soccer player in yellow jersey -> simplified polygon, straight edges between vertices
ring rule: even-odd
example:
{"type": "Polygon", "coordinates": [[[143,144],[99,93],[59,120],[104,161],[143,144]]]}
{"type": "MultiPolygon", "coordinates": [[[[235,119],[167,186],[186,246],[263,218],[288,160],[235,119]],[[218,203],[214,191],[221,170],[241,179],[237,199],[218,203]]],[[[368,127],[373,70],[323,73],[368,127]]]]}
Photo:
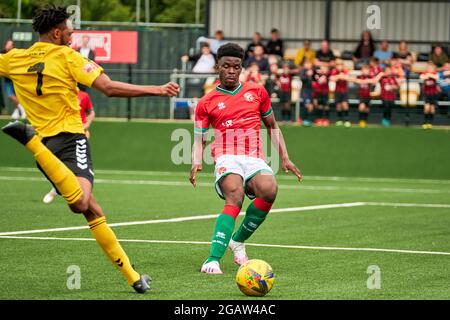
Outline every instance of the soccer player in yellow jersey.
{"type": "Polygon", "coordinates": [[[77,100],[77,83],[96,88],[107,96],[127,97],[148,96],[175,96],[179,90],[178,85],[170,82],[161,86],[139,86],[111,80],[97,64],[85,58],[68,46],[73,30],[66,8],[51,5],[38,9],[33,19],[33,29],[39,33],[39,41],[27,49],[14,49],[0,56],[0,76],[7,76],[13,81],[18,99],[23,105],[32,126],[19,122],[13,122],[2,128],[4,132],[22,143],[35,157],[38,167],[51,182],[66,201],[73,212],[83,214],[87,221],[94,237],[105,253],[124,275],[128,283],[139,293],[145,293],[150,287],[150,276],[137,273],[134,269],[112,230],[107,224],[102,209],[91,192],[94,178],[89,145],[85,135],[80,115],[80,107],[77,100]]]}

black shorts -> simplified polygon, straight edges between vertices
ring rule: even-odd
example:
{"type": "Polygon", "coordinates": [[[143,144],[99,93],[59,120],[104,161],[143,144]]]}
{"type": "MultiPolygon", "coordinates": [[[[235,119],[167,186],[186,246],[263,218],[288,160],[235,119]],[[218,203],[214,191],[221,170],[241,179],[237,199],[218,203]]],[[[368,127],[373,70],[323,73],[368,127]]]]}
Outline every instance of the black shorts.
{"type": "Polygon", "coordinates": [[[437,94],[433,95],[425,95],[424,98],[425,98],[424,101],[425,103],[435,105],[433,106],[437,106],[438,96],[437,94]]]}
{"type": "MultiPolygon", "coordinates": [[[[84,134],[62,133],[52,137],[47,137],[42,140],[42,143],[59,159],[78,177],[86,178],[92,185],[94,181],[94,176],[89,142],[84,134]]],[[[37,166],[42,173],[48,178],[44,171],[42,169],[38,163],[37,166]]],[[[57,188],[53,185],[56,190],[57,188]]]]}
{"type": "Polygon", "coordinates": [[[389,108],[391,109],[395,107],[395,102],[391,100],[383,100],[382,103],[383,108],[389,108]]]}
{"type": "Polygon", "coordinates": [[[279,94],[279,98],[281,103],[284,103],[291,102],[291,92],[289,91],[280,91],[279,94]]]}
{"type": "Polygon", "coordinates": [[[349,101],[348,100],[348,94],[345,92],[336,92],[335,95],[335,103],[340,103],[349,101]]]}
{"type": "Polygon", "coordinates": [[[317,104],[323,106],[327,106],[328,104],[328,94],[322,94],[318,93],[316,94],[317,104]]]}
{"type": "Polygon", "coordinates": [[[366,105],[368,107],[370,104],[371,99],[369,98],[360,98],[360,104],[362,103],[366,105]]]}

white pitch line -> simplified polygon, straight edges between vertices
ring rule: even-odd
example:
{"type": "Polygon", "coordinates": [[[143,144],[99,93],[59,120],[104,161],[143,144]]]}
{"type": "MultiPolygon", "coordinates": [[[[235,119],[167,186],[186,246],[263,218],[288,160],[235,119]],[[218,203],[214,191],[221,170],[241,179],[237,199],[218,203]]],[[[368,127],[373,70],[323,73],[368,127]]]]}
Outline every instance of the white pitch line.
{"type": "MultiPolygon", "coordinates": [[[[356,251],[375,252],[398,253],[413,254],[436,255],[450,255],[450,252],[428,251],[422,251],[398,249],[363,248],[332,247],[310,246],[287,245],[269,244],[264,244],[246,243],[247,246],[263,247],[270,248],[296,249],[313,250],[343,251],[356,251]]],[[[210,242],[194,241],[185,241],[163,240],[153,240],[131,239],[120,239],[119,242],[161,244],[186,244],[193,245],[210,245],[210,242]]],[[[71,238],[49,237],[38,237],[16,236],[0,236],[0,239],[36,240],[71,241],[96,241],[92,238],[71,238]]]]}
{"type": "MultiPolygon", "coordinates": [[[[372,192],[387,192],[398,193],[441,194],[450,194],[450,190],[433,189],[399,188],[353,187],[331,186],[309,186],[302,184],[295,185],[278,185],[279,189],[300,190],[325,191],[352,191],[359,192],[363,191],[372,192]]],[[[105,179],[97,178],[94,183],[101,184],[137,185],[171,186],[182,187],[193,187],[189,182],[173,181],[151,180],[129,180],[105,179]]],[[[48,181],[44,178],[36,177],[22,177],[0,176],[0,180],[9,181],[22,181],[43,182],[48,181]]],[[[212,187],[213,183],[200,182],[196,184],[199,187],[212,187]]]]}
{"type": "MultiPolygon", "coordinates": [[[[218,214],[206,214],[202,215],[174,218],[153,220],[137,221],[117,223],[107,224],[111,227],[116,227],[138,225],[169,223],[209,219],[217,218],[218,214]]],[[[271,212],[273,213],[306,211],[326,209],[345,207],[354,207],[364,205],[364,202],[356,202],[352,203],[330,204],[299,207],[272,209],[271,212]]],[[[68,227],[45,229],[28,230],[20,231],[4,232],[0,233],[0,236],[4,236],[24,234],[30,234],[51,232],[70,231],[76,230],[89,229],[89,227],[85,225],[86,226],[80,226],[68,227]]],[[[239,215],[243,215],[246,213],[241,211],[239,215]]]]}
{"type": "Polygon", "coordinates": [[[450,208],[450,204],[428,204],[408,203],[400,203],[380,202],[366,202],[363,204],[370,206],[381,206],[400,207],[414,207],[433,208],[450,208]]]}
{"type": "MultiPolygon", "coordinates": [[[[450,204],[432,204],[410,203],[367,202],[351,202],[353,203],[330,204],[299,207],[284,208],[272,209],[270,213],[296,212],[340,208],[345,208],[363,206],[377,206],[404,207],[416,207],[439,208],[450,208],[450,204]]],[[[204,214],[206,215],[201,215],[164,219],[138,221],[115,223],[109,224],[110,227],[115,227],[139,225],[169,223],[188,221],[211,219],[217,218],[218,214],[204,214]]],[[[85,226],[64,227],[60,228],[41,229],[6,232],[0,233],[0,236],[5,236],[26,234],[30,234],[52,232],[68,231],[88,229],[88,226],[84,225],[85,226]]],[[[239,212],[241,216],[245,214],[245,212],[239,212]]]]}
{"type": "MultiPolygon", "coordinates": [[[[360,177],[327,176],[326,176],[304,176],[304,180],[331,181],[365,182],[390,183],[404,183],[423,184],[421,183],[430,184],[443,184],[448,185],[450,184],[450,180],[424,179],[393,178],[360,177]]],[[[96,169],[95,172],[99,174],[124,175],[154,176],[172,176],[187,177],[189,173],[177,171],[156,171],[134,170],[123,170],[101,169],[96,169]]],[[[32,172],[39,173],[38,169],[33,167],[0,167],[0,171],[13,172],[32,172]]],[[[282,174],[277,175],[277,179],[284,180],[296,180],[296,177],[282,174]]],[[[214,176],[214,174],[212,173],[205,172],[200,175],[208,177],[214,176]]]]}

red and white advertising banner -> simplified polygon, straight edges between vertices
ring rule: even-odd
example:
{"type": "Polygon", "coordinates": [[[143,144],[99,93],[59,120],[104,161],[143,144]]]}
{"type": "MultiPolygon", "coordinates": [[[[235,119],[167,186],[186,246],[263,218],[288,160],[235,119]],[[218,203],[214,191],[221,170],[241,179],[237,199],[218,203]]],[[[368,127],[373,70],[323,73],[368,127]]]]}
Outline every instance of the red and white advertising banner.
{"type": "Polygon", "coordinates": [[[79,30],[73,32],[71,47],[76,50],[82,46],[83,36],[89,36],[89,41],[88,45],[95,53],[95,61],[102,64],[105,63],[112,63],[137,64],[138,45],[138,33],[135,31],[91,31],[79,30]]]}

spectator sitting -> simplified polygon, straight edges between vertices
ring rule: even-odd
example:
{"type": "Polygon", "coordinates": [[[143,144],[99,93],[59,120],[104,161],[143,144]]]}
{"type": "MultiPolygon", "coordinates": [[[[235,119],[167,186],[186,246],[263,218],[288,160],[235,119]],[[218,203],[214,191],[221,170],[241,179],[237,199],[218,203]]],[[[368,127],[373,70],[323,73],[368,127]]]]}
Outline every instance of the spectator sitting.
{"type": "Polygon", "coordinates": [[[314,65],[318,67],[324,66],[329,67],[330,63],[335,60],[335,57],[332,51],[330,50],[328,41],[325,40],[321,42],[320,49],[316,51],[316,56],[314,60],[314,65]]]}
{"type": "Polygon", "coordinates": [[[244,68],[248,68],[253,62],[257,63],[261,72],[265,72],[269,70],[269,64],[268,60],[264,55],[264,50],[263,46],[259,45],[256,45],[254,49],[253,55],[249,57],[245,60],[243,64],[244,68]]]}
{"type": "Polygon", "coordinates": [[[194,67],[192,68],[192,72],[197,73],[215,73],[215,67],[216,61],[215,57],[212,53],[208,43],[204,43],[200,53],[193,56],[186,55],[181,58],[183,62],[194,61],[194,67]]]}
{"type": "Polygon", "coordinates": [[[271,38],[267,43],[266,47],[267,49],[266,53],[270,55],[275,55],[281,57],[283,56],[283,42],[280,38],[279,35],[279,31],[275,28],[274,27],[271,31],[271,38]]]}
{"type": "Polygon", "coordinates": [[[303,126],[312,126],[314,106],[313,101],[313,92],[314,72],[312,62],[304,61],[302,70],[300,72],[300,78],[302,82],[301,93],[301,97],[303,102],[304,110],[305,110],[303,118],[303,126]]]}
{"type": "Polygon", "coordinates": [[[378,59],[380,63],[380,66],[384,69],[388,64],[389,66],[389,62],[393,55],[393,52],[389,50],[389,43],[385,40],[383,41],[382,41],[380,45],[380,49],[376,50],[373,55],[374,55],[374,57],[378,59]]]}
{"type": "Polygon", "coordinates": [[[277,97],[278,85],[279,71],[278,64],[276,63],[271,63],[269,67],[269,73],[268,80],[266,84],[266,88],[269,93],[271,97],[277,97]]]}
{"type": "Polygon", "coordinates": [[[245,72],[244,74],[243,81],[246,82],[252,82],[261,85],[265,86],[265,82],[262,78],[262,75],[261,75],[258,63],[254,62],[252,62],[245,72]]]}
{"type": "Polygon", "coordinates": [[[266,48],[264,46],[262,42],[262,37],[260,33],[259,32],[255,32],[253,35],[252,42],[248,44],[245,54],[245,60],[254,55],[254,51],[255,47],[260,46],[263,48],[263,52],[265,53],[266,52],[266,48]]]}
{"type": "Polygon", "coordinates": [[[282,120],[286,122],[292,120],[291,109],[291,100],[292,80],[292,76],[289,64],[285,62],[283,65],[282,74],[278,78],[278,83],[280,103],[282,103],[282,120]]]}
{"type": "Polygon", "coordinates": [[[394,53],[393,57],[399,59],[399,61],[402,65],[404,69],[409,70],[413,62],[413,58],[411,53],[408,50],[407,43],[404,41],[400,41],[398,49],[398,50],[399,51],[394,53]]]}
{"type": "Polygon", "coordinates": [[[215,56],[219,47],[227,43],[226,39],[225,41],[224,39],[224,35],[222,30],[217,30],[214,35],[214,39],[207,38],[202,36],[197,39],[197,43],[201,42],[201,44],[205,42],[209,44],[211,51],[215,56]]]}
{"type": "Polygon", "coordinates": [[[297,66],[301,66],[306,62],[313,63],[315,59],[316,55],[316,53],[312,48],[311,50],[310,41],[306,39],[303,43],[303,48],[298,49],[296,54],[295,63],[297,66]]]}
{"type": "Polygon", "coordinates": [[[439,78],[439,79],[438,83],[441,89],[443,95],[446,96],[448,101],[450,101],[450,62],[446,62],[441,69],[442,70],[438,72],[439,78]]]}
{"type": "Polygon", "coordinates": [[[355,63],[359,63],[364,62],[362,63],[367,63],[370,57],[372,57],[375,51],[375,48],[374,41],[370,32],[368,31],[363,31],[361,35],[360,41],[353,55],[353,59],[355,63]]]}
{"type": "Polygon", "coordinates": [[[442,68],[444,64],[448,62],[450,60],[449,59],[446,53],[445,53],[440,45],[435,45],[432,51],[430,59],[435,65],[438,69],[442,68]]]}

